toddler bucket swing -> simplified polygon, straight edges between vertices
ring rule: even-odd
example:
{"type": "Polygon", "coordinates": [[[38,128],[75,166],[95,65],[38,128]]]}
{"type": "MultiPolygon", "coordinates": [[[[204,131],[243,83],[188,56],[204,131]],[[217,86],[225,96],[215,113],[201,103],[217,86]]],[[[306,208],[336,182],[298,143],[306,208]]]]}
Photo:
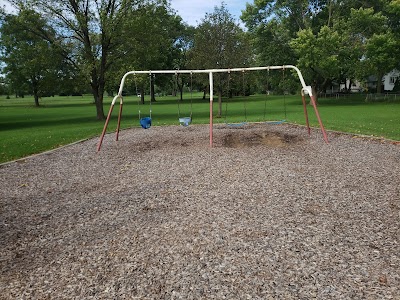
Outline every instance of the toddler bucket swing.
{"type": "Polygon", "coordinates": [[[151,117],[145,117],[140,119],[140,124],[143,129],[149,129],[151,126],[151,117]]]}
{"type": "MultiPolygon", "coordinates": [[[[191,74],[190,81],[190,92],[191,96],[190,101],[190,116],[188,117],[181,117],[180,104],[180,97],[178,97],[178,118],[180,125],[186,127],[190,125],[192,121],[192,113],[193,91],[192,93],[193,87],[193,74],[191,71],[190,76],[191,74]]],[[[175,76],[175,80],[177,90],[178,88],[178,74],[176,73],[175,76]]]]}
{"type": "MultiPolygon", "coordinates": [[[[138,112],[139,116],[139,120],[140,126],[144,129],[148,129],[151,127],[152,123],[152,116],[151,118],[152,110],[152,106],[151,108],[152,103],[150,99],[150,107],[149,116],[147,117],[141,117],[140,104],[141,100],[138,101],[139,110],[138,112]]],[[[150,72],[150,89],[151,91],[151,86],[152,76],[153,76],[150,72]]],[[[136,76],[135,78],[136,94],[138,94],[136,80],[136,76]]]]}

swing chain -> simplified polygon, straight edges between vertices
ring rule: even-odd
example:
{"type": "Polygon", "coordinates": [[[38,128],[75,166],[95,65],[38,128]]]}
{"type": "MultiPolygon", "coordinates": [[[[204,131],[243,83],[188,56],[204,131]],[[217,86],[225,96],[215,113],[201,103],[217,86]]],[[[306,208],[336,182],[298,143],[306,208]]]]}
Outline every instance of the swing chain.
{"type": "Polygon", "coordinates": [[[190,118],[192,123],[193,104],[193,71],[191,71],[190,76],[190,84],[191,104],[190,109],[191,107],[190,113],[190,118]]]}
{"type": "Polygon", "coordinates": [[[230,89],[231,73],[229,69],[228,71],[228,76],[227,93],[227,98],[225,106],[225,122],[227,125],[227,118],[228,108],[228,104],[230,96],[230,89]]]}
{"type": "Polygon", "coordinates": [[[178,72],[176,70],[175,72],[174,89],[177,97],[178,109],[178,118],[182,117],[181,116],[180,109],[180,96],[178,95],[179,93],[178,88],[179,90],[178,78],[179,80],[178,76],[178,72]]]}
{"type": "Polygon", "coordinates": [[[151,73],[151,70],[149,74],[150,80],[150,106],[149,117],[152,118],[152,91],[153,93],[153,97],[154,95],[154,89],[152,88],[154,83],[153,79],[155,78],[155,75],[151,73]]]}
{"type": "Polygon", "coordinates": [[[285,68],[284,65],[282,70],[283,74],[283,88],[284,96],[283,100],[284,104],[284,110],[285,120],[287,119],[287,115],[286,100],[286,84],[285,80],[286,82],[285,72],[285,68]]]}
{"type": "Polygon", "coordinates": [[[267,103],[267,101],[269,90],[269,79],[270,73],[270,69],[268,66],[267,73],[267,77],[265,91],[265,93],[266,97],[265,95],[264,110],[264,123],[266,120],[267,103]]]}
{"type": "MultiPolygon", "coordinates": [[[[137,76],[135,72],[134,74],[134,80],[136,93],[137,97],[139,95],[138,90],[137,77],[135,76],[137,76]]],[[[138,117],[140,121],[141,118],[141,112],[140,108],[141,96],[140,99],[137,101],[138,105],[138,117]]]]}
{"type": "Polygon", "coordinates": [[[242,73],[243,89],[243,96],[244,110],[245,118],[245,122],[247,122],[247,111],[246,100],[245,96],[246,98],[245,82],[245,70],[243,70],[242,73]]]}

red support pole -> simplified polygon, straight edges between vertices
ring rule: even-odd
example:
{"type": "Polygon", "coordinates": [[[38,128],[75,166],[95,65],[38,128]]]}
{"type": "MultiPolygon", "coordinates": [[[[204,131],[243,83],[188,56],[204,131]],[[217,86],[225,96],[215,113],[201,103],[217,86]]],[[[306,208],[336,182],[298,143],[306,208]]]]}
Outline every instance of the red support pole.
{"type": "Polygon", "coordinates": [[[305,96],[303,93],[302,98],[302,99],[304,111],[306,122],[307,127],[309,136],[311,135],[311,133],[310,128],[308,115],[306,102],[305,100],[305,96]]]}
{"type": "Polygon", "coordinates": [[[319,113],[316,103],[315,98],[315,96],[310,96],[312,105],[313,105],[320,127],[323,134],[324,139],[326,143],[329,143],[326,132],[321,119],[319,113]]]}
{"type": "Polygon", "coordinates": [[[116,141],[118,141],[120,129],[120,125],[122,113],[123,103],[121,99],[119,113],[118,117],[118,121],[116,133],[116,141]]]}
{"type": "Polygon", "coordinates": [[[103,130],[99,143],[98,142],[97,152],[99,152],[104,138],[105,133],[107,129],[109,121],[110,120],[111,114],[113,110],[114,104],[112,104],[109,111],[105,124],[103,130]]]}

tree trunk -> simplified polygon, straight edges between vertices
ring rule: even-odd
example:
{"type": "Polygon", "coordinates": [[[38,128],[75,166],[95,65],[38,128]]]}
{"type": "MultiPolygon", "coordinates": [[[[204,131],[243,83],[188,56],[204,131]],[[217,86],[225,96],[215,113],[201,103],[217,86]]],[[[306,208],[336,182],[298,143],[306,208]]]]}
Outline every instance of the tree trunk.
{"type": "Polygon", "coordinates": [[[183,98],[183,82],[179,83],[179,76],[178,74],[177,83],[177,88],[179,92],[180,96],[180,99],[182,102],[183,98]]]}
{"type": "Polygon", "coordinates": [[[150,101],[152,102],[156,102],[155,95],[155,89],[154,76],[152,75],[150,79],[150,101]]]}
{"type": "Polygon", "coordinates": [[[96,116],[97,120],[105,120],[105,118],[103,106],[103,100],[104,86],[103,88],[98,84],[97,77],[96,80],[95,79],[94,81],[92,76],[92,81],[93,83],[91,84],[93,96],[94,96],[94,100],[96,108],[96,116]]]}
{"type": "Polygon", "coordinates": [[[203,98],[201,99],[205,100],[206,99],[207,87],[208,86],[204,86],[203,91],[203,98]]]}
{"type": "Polygon", "coordinates": [[[377,76],[377,93],[378,95],[382,94],[382,81],[383,75],[382,73],[378,73],[377,76]]]}
{"type": "Polygon", "coordinates": [[[37,107],[41,106],[39,104],[39,97],[36,92],[35,94],[34,92],[34,96],[35,106],[37,107]]]}
{"type": "Polygon", "coordinates": [[[33,91],[35,106],[37,107],[41,106],[39,104],[39,99],[38,86],[37,88],[38,84],[38,83],[34,81],[32,83],[33,87],[33,91]]]}
{"type": "Polygon", "coordinates": [[[145,103],[144,96],[145,90],[144,92],[144,88],[142,85],[140,88],[141,93],[140,94],[141,96],[140,97],[141,99],[140,100],[141,104],[144,104],[145,103]]]}

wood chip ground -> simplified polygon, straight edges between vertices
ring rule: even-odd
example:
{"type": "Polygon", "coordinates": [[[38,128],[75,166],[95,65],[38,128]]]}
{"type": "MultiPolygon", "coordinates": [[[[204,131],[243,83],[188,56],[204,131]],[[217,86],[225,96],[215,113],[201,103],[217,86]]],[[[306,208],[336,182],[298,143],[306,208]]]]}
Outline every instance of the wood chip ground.
{"type": "Polygon", "coordinates": [[[325,144],[319,131],[314,129],[310,138],[304,128],[291,125],[252,124],[241,128],[229,128],[216,124],[214,131],[215,148],[209,148],[207,125],[157,127],[121,131],[119,143],[114,141],[114,134],[106,135],[101,152],[96,153],[97,138],[0,167],[0,299],[400,299],[400,146],[392,142],[329,132],[330,144],[325,144]]]}

